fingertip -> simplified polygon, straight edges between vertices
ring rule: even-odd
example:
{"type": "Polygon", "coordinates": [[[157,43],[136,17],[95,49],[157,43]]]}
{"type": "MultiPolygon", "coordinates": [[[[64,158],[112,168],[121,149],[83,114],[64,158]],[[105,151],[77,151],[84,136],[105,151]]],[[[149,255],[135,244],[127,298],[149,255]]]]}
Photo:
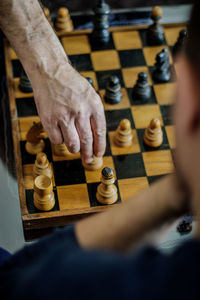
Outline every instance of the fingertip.
{"type": "Polygon", "coordinates": [[[87,164],[91,163],[92,162],[94,158],[92,157],[82,157],[82,160],[87,164]]]}
{"type": "Polygon", "coordinates": [[[66,145],[67,147],[70,152],[74,154],[78,153],[80,150],[80,145],[68,145],[68,147],[66,143],[66,145]]]}

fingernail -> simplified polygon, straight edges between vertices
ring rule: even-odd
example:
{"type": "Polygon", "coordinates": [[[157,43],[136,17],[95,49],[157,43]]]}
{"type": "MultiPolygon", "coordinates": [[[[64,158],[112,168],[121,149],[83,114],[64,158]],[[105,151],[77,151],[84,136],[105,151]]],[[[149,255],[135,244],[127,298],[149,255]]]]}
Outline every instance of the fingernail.
{"type": "Polygon", "coordinates": [[[84,159],[85,163],[91,163],[93,161],[93,157],[91,158],[84,159]]]}
{"type": "Polygon", "coordinates": [[[103,156],[102,152],[97,152],[96,156],[99,157],[103,156]]]}

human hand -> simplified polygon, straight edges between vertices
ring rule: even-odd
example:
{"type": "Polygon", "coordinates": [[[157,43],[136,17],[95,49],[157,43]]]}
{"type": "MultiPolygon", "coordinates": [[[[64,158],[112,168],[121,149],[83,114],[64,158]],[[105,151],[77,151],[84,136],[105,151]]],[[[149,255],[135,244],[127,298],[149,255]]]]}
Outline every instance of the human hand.
{"type": "Polygon", "coordinates": [[[99,157],[103,155],[105,150],[105,140],[106,126],[103,106],[100,98],[88,81],[84,78],[66,61],[66,63],[59,64],[57,67],[56,72],[52,73],[42,72],[44,73],[39,72],[30,76],[31,81],[34,92],[34,96],[38,112],[42,123],[51,141],[55,144],[60,144],[64,142],[70,152],[75,153],[81,151],[81,157],[87,164],[93,160],[93,155],[99,157]]]}

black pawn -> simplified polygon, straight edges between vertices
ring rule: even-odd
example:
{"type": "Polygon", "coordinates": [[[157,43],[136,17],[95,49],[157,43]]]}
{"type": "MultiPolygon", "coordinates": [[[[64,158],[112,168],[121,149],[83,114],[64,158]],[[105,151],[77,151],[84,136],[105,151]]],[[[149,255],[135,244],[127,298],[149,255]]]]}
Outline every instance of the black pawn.
{"type": "Polygon", "coordinates": [[[27,93],[31,93],[33,92],[32,88],[31,83],[27,75],[24,70],[23,68],[22,71],[19,82],[19,88],[22,92],[27,93]]]}
{"type": "Polygon", "coordinates": [[[165,40],[163,28],[161,24],[159,23],[161,18],[162,18],[162,11],[161,7],[157,6],[155,6],[152,10],[152,15],[151,17],[153,21],[153,24],[149,26],[147,33],[147,40],[149,45],[161,45],[163,44],[165,40]]]}
{"type": "Polygon", "coordinates": [[[106,4],[104,0],[99,0],[96,9],[95,7],[95,12],[94,29],[92,34],[92,38],[94,39],[97,44],[105,44],[109,42],[110,38],[109,25],[109,21],[108,19],[110,11],[109,6],[106,4]]]}
{"type": "Polygon", "coordinates": [[[169,54],[168,50],[166,48],[157,54],[156,58],[155,69],[153,73],[153,78],[156,82],[163,83],[168,82],[170,79],[171,75],[170,73],[169,54]]]}
{"type": "Polygon", "coordinates": [[[151,98],[151,88],[148,83],[148,77],[146,73],[144,72],[140,72],[138,76],[137,82],[133,88],[132,96],[133,100],[147,100],[151,98]]]}
{"type": "Polygon", "coordinates": [[[117,76],[111,76],[108,81],[108,83],[106,89],[105,97],[104,98],[105,102],[109,103],[110,104],[116,104],[121,102],[122,98],[121,86],[119,82],[119,80],[117,76]]]}
{"type": "Polygon", "coordinates": [[[190,217],[185,217],[179,224],[177,227],[177,231],[182,235],[190,233],[192,230],[192,218],[190,217]]]}
{"type": "Polygon", "coordinates": [[[185,43],[187,38],[187,31],[184,29],[179,32],[179,36],[173,48],[173,55],[176,56],[176,55],[184,50],[185,43]]]}
{"type": "Polygon", "coordinates": [[[86,77],[87,81],[93,86],[93,81],[91,77],[86,77]]]}

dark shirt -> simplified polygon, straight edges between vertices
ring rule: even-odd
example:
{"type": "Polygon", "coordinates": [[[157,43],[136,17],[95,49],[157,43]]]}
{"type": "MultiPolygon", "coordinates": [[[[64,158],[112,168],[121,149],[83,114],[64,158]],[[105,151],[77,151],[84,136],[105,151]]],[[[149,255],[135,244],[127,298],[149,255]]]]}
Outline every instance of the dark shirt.
{"type": "Polygon", "coordinates": [[[73,227],[60,231],[51,236],[42,239],[37,243],[27,246],[23,249],[14,255],[5,259],[3,264],[0,268],[0,299],[84,299],[91,300],[120,299],[149,300],[153,299],[166,300],[178,299],[185,300],[200,299],[200,241],[196,240],[191,240],[182,245],[172,255],[164,255],[152,247],[146,247],[135,255],[127,256],[111,253],[99,251],[88,251],[84,250],[79,246],[75,236],[73,227]]]}

